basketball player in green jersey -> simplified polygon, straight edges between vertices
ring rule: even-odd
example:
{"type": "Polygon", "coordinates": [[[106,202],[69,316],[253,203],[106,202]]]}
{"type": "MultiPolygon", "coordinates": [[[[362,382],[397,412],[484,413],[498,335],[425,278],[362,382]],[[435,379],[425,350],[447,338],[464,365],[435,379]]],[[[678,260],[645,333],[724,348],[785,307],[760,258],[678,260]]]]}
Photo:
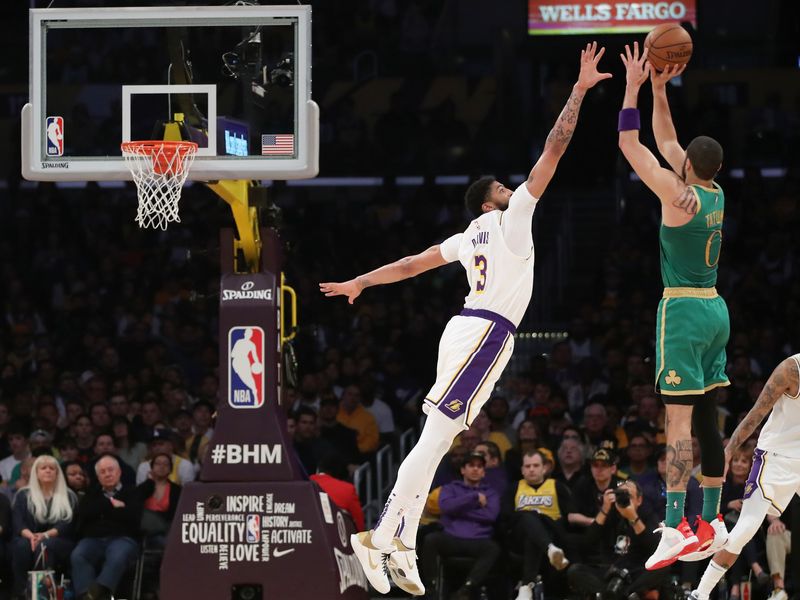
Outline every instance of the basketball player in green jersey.
{"type": "Polygon", "coordinates": [[[676,560],[698,560],[709,556],[727,541],[728,534],[718,513],[724,469],[724,452],[717,425],[715,387],[730,385],[725,373],[726,357],[725,350],[730,330],[727,306],[715,289],[721,247],[724,195],[721,189],[713,180],[722,165],[722,149],[718,142],[706,136],[694,138],[685,150],[678,143],[667,103],[665,83],[683,70],[671,66],[658,75],[646,59],[647,50],[640,56],[637,42],[632,51],[627,45],[622,59],[627,71],[625,99],[619,117],[619,146],[638,176],[661,200],[662,220],[659,236],[664,293],[658,309],[656,339],[656,386],[666,406],[667,466],[667,497],[666,518],[658,548],[645,564],[647,569],[663,568],[676,560]],[[704,492],[703,513],[693,531],[683,514],[686,488],[692,467],[692,427],[700,443],[704,492]],[[662,168],[657,159],[639,140],[638,91],[650,75],[654,94],[653,127],[659,150],[673,170],[662,168]],[[671,201],[687,186],[697,201],[696,213],[690,215],[671,201]]]}

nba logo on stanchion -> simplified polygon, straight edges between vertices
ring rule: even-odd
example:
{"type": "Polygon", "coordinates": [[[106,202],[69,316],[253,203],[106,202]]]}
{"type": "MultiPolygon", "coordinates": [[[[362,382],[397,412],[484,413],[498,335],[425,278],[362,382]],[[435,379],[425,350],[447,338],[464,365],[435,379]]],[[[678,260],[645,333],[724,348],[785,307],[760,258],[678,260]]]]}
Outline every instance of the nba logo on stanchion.
{"type": "Polygon", "coordinates": [[[261,327],[234,327],[229,330],[228,341],[229,390],[228,395],[229,404],[234,408],[260,408],[264,403],[264,332],[261,327]]]}
{"type": "Polygon", "coordinates": [[[260,523],[260,515],[256,514],[248,514],[246,518],[246,543],[259,543],[261,538],[260,523]]]}
{"type": "Polygon", "coordinates": [[[62,117],[58,116],[51,116],[46,118],[46,156],[62,156],[64,149],[64,122],[62,117]]]}

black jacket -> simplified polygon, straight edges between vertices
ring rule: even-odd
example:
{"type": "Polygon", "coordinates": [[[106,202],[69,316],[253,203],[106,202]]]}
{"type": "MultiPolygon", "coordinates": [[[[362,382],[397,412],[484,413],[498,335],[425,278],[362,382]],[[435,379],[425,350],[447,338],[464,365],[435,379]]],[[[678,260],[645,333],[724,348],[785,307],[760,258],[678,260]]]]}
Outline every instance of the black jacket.
{"type": "Polygon", "coordinates": [[[142,500],[140,492],[137,488],[124,486],[115,493],[113,497],[125,503],[125,507],[115,508],[98,484],[89,489],[79,503],[77,531],[80,537],[118,537],[127,536],[135,540],[139,538],[142,509],[142,500]]]}
{"type": "Polygon", "coordinates": [[[652,532],[657,523],[648,520],[644,521],[645,529],[637,535],[633,527],[619,513],[613,505],[602,526],[595,522],[587,529],[582,545],[584,549],[586,562],[591,564],[604,565],[614,565],[620,568],[637,569],[641,567],[647,559],[655,550],[659,542],[659,535],[652,532]]]}

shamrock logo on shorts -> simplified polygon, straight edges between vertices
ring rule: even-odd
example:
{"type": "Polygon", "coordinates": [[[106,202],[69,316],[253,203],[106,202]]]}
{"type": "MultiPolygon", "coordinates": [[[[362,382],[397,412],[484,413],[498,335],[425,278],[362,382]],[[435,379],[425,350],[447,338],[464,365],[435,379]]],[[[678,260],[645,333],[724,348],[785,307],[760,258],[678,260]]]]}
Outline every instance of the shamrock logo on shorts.
{"type": "Polygon", "coordinates": [[[668,374],[665,378],[665,382],[670,385],[674,387],[680,384],[682,379],[679,375],[678,377],[676,370],[669,370],[668,374]]]}

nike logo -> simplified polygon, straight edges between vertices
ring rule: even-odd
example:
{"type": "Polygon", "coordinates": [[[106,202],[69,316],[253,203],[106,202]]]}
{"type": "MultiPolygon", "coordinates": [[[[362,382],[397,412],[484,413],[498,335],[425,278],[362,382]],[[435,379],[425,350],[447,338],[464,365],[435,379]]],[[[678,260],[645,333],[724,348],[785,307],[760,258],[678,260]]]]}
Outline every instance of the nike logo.
{"type": "Polygon", "coordinates": [[[291,548],[283,550],[278,550],[280,549],[275,548],[273,552],[273,557],[278,558],[295,551],[295,548],[291,548]]]}
{"type": "Polygon", "coordinates": [[[373,563],[372,558],[372,556],[370,552],[367,553],[368,559],[368,563],[371,569],[376,570],[380,569],[381,567],[380,565],[373,563]]]}

